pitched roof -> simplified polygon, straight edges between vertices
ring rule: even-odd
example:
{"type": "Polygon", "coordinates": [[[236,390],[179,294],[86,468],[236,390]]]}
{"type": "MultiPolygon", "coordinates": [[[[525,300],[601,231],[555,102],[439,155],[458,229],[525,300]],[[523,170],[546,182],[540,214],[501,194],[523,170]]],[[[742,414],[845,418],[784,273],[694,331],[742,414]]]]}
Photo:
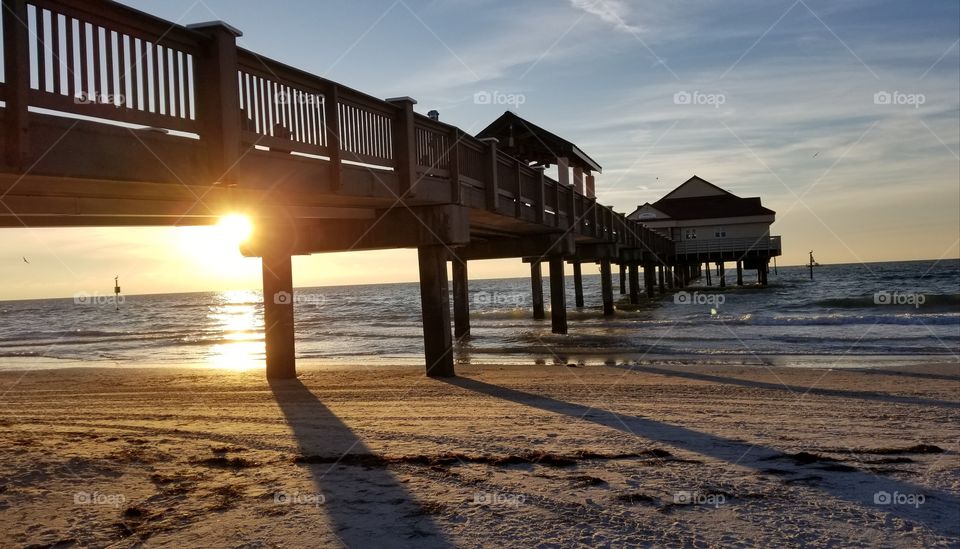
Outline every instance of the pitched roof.
{"type": "Polygon", "coordinates": [[[500,142],[500,147],[521,160],[546,164],[556,164],[556,157],[567,157],[571,166],[598,172],[602,171],[602,167],[574,144],[528,121],[509,111],[505,111],[502,115],[477,134],[477,138],[497,138],[500,142]]]}
{"type": "Polygon", "coordinates": [[[666,214],[670,219],[681,220],[775,215],[774,211],[762,206],[760,197],[741,198],[695,175],[650,206],[666,214]],[[715,194],[696,196],[688,196],[677,198],[669,198],[688,185],[707,186],[713,191],[720,191],[715,194]]]}
{"type": "Polygon", "coordinates": [[[731,195],[729,196],[714,196],[671,199],[662,199],[652,204],[654,208],[667,214],[670,219],[682,220],[753,216],[766,215],[775,215],[775,212],[761,205],[760,197],[742,198],[731,195]]]}
{"type": "Polygon", "coordinates": [[[722,195],[737,196],[696,175],[694,175],[686,181],[667,194],[661,199],[670,199],[673,195],[684,192],[689,187],[698,187],[711,191],[711,194],[702,196],[711,196],[722,195]]]}

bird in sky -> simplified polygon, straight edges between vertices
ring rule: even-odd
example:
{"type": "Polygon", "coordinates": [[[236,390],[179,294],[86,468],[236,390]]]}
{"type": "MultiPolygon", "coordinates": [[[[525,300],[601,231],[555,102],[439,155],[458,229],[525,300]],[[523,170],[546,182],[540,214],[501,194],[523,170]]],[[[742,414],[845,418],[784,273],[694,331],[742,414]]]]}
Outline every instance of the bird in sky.
{"type": "Polygon", "coordinates": [[[24,257],[22,258],[24,263],[29,264],[31,263],[26,259],[28,258],[24,257]]]}

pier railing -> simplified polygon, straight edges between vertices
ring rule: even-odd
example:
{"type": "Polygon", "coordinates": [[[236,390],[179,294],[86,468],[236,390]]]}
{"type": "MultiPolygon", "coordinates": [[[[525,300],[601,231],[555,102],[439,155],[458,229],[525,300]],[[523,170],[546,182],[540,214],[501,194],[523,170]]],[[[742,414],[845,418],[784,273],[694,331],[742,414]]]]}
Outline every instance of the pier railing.
{"type": "Polygon", "coordinates": [[[707,255],[715,253],[752,253],[769,252],[777,256],[781,251],[781,236],[765,236],[764,237],[730,238],[724,238],[684,240],[675,242],[675,255],[707,255]]]}
{"type": "Polygon", "coordinates": [[[382,100],[236,46],[237,31],[221,23],[184,27],[114,2],[102,0],[3,0],[3,43],[4,75],[0,88],[4,109],[6,164],[21,173],[39,153],[31,148],[28,126],[36,108],[49,115],[172,130],[171,139],[193,139],[200,143],[191,157],[209,156],[209,181],[217,183],[251,149],[306,158],[329,165],[330,192],[350,192],[340,186],[344,167],[356,167],[388,173],[396,180],[399,197],[430,202],[460,204],[546,226],[546,230],[571,231],[581,238],[648,249],[661,255],[673,249],[669,241],[582,194],[499,150],[494,142],[480,140],[453,126],[414,113],[411,100],[382,100]]]}

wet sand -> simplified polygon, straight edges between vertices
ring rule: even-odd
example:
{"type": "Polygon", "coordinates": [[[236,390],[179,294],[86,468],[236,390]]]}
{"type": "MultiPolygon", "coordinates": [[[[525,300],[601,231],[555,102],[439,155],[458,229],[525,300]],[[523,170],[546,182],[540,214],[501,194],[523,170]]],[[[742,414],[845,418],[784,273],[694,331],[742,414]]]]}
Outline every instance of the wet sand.
{"type": "Polygon", "coordinates": [[[460,378],[428,380],[418,368],[301,367],[300,379],[267,384],[260,371],[152,368],[0,371],[0,545],[71,546],[315,546],[384,547],[622,546],[630,544],[691,547],[721,546],[957,546],[960,523],[960,369],[956,362],[853,370],[663,363],[609,366],[460,366],[460,378]]]}

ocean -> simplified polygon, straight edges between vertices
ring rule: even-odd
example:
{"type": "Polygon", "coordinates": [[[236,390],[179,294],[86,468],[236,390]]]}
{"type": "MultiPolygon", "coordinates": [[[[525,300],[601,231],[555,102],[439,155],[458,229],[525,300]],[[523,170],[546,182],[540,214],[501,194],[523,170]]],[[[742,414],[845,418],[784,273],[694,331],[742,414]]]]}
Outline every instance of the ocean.
{"type": "MultiPolygon", "coordinates": [[[[771,272],[767,289],[755,287],[756,271],[744,271],[745,287],[735,287],[735,270],[727,269],[727,288],[707,287],[701,278],[683,293],[660,295],[608,318],[602,316],[598,267],[584,264],[585,309],[574,309],[572,277],[567,279],[569,335],[552,335],[549,319],[532,320],[529,278],[470,281],[472,336],[456,344],[456,360],[460,363],[602,363],[614,361],[709,359],[755,364],[842,365],[871,364],[879,357],[910,358],[932,355],[955,361],[960,350],[960,259],[819,266],[810,281],[806,267],[781,267],[771,272]]],[[[262,299],[258,291],[237,291],[125,296],[116,304],[105,287],[104,296],[0,302],[0,369],[70,366],[206,366],[238,369],[263,367],[262,299]]],[[[383,364],[423,364],[419,293],[417,283],[298,288],[295,293],[297,356],[311,363],[372,365],[383,364]]],[[[616,271],[613,286],[618,304],[626,304],[626,295],[620,295],[616,271]]],[[[549,284],[544,281],[545,303],[549,309],[549,284]]]]}

